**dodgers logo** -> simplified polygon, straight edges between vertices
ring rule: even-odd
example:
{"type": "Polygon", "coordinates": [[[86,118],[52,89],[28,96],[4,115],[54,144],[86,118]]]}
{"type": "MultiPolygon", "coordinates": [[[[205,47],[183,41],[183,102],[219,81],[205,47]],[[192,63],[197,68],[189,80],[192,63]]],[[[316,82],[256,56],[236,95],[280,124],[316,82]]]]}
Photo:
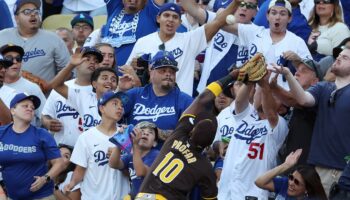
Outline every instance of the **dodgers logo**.
{"type": "Polygon", "coordinates": [[[246,142],[246,144],[250,144],[253,140],[261,137],[265,135],[267,135],[268,132],[266,126],[261,127],[249,126],[249,125],[246,121],[242,120],[242,122],[238,127],[236,130],[236,132],[234,135],[235,138],[241,140],[245,140],[246,142]]]}
{"type": "Polygon", "coordinates": [[[179,47],[171,51],[171,52],[173,55],[175,59],[176,59],[182,56],[183,54],[183,52],[179,47]]]}
{"type": "Polygon", "coordinates": [[[222,52],[224,48],[226,48],[228,45],[226,41],[225,43],[225,38],[223,34],[221,33],[217,33],[214,39],[214,48],[219,51],[222,52]]]}
{"type": "Polygon", "coordinates": [[[59,118],[67,116],[71,116],[74,118],[72,119],[77,119],[79,115],[79,113],[73,108],[72,108],[66,104],[65,104],[61,101],[57,101],[55,104],[57,116],[57,118],[59,118]]]}
{"type": "Polygon", "coordinates": [[[106,153],[100,150],[99,150],[95,152],[94,155],[95,159],[95,163],[98,163],[98,166],[103,166],[107,164],[108,162],[108,158],[106,153]]]}
{"type": "Polygon", "coordinates": [[[100,120],[94,119],[92,115],[88,114],[85,114],[83,118],[84,119],[84,123],[83,124],[85,128],[89,128],[97,126],[100,122],[100,120]]]}
{"type": "Polygon", "coordinates": [[[133,116],[134,114],[134,120],[145,120],[152,119],[154,123],[155,122],[157,121],[159,117],[169,116],[174,115],[176,114],[174,106],[168,107],[158,107],[158,105],[156,105],[152,108],[146,107],[145,105],[138,103],[136,103],[134,107],[133,116]]]}
{"type": "Polygon", "coordinates": [[[230,127],[227,125],[225,125],[221,127],[220,130],[221,136],[222,138],[226,138],[230,139],[232,136],[233,131],[234,133],[234,127],[230,127]]]}
{"type": "Polygon", "coordinates": [[[239,49],[240,49],[237,54],[237,62],[239,62],[243,65],[244,63],[248,61],[249,57],[249,51],[248,49],[244,47],[240,47],[239,49]]]}
{"type": "Polygon", "coordinates": [[[249,58],[253,57],[257,52],[258,50],[256,45],[254,44],[252,44],[250,48],[249,54],[249,58]]]}
{"type": "Polygon", "coordinates": [[[25,53],[23,57],[23,61],[26,62],[30,59],[33,58],[41,56],[45,56],[46,54],[44,50],[43,49],[39,49],[35,48],[34,50],[25,52],[25,53]]]}

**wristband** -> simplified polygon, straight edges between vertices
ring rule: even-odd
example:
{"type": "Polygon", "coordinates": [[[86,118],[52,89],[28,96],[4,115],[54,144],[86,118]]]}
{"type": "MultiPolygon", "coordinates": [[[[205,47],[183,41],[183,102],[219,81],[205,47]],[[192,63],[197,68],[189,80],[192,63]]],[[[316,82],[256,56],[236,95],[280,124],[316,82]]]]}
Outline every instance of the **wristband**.
{"type": "Polygon", "coordinates": [[[218,96],[222,91],[222,87],[216,82],[214,82],[210,84],[207,86],[207,89],[211,91],[215,96],[218,96]]]}

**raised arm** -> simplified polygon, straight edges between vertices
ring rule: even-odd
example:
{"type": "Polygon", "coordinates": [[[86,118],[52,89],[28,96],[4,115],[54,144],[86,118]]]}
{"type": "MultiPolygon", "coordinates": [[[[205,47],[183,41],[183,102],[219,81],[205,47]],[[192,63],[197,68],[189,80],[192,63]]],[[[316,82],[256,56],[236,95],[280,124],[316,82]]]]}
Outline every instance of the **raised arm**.
{"type": "Polygon", "coordinates": [[[300,107],[300,106],[297,102],[297,101],[290,92],[285,90],[285,89],[278,85],[277,81],[278,73],[276,73],[274,77],[272,79],[270,83],[270,88],[272,93],[285,105],[289,107],[300,107]]]}
{"type": "Polygon", "coordinates": [[[119,148],[117,147],[116,147],[112,149],[112,153],[109,159],[109,165],[111,168],[118,169],[122,169],[124,168],[124,164],[122,160],[120,158],[121,152],[119,148]]]}
{"type": "Polygon", "coordinates": [[[199,23],[200,24],[205,24],[207,19],[207,12],[202,8],[193,0],[181,0],[180,3],[180,4],[187,13],[196,19],[199,23]]]}

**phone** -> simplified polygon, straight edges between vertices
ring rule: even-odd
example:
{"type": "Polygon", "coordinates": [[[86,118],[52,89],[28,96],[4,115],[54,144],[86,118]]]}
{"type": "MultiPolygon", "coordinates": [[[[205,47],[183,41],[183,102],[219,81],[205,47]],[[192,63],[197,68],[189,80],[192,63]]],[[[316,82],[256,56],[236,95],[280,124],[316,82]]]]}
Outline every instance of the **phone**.
{"type": "Polygon", "coordinates": [[[134,128],[134,125],[131,124],[126,127],[123,132],[118,132],[112,137],[108,140],[118,146],[121,150],[126,152],[126,153],[130,154],[132,149],[132,143],[131,134],[134,128]]]}
{"type": "Polygon", "coordinates": [[[253,196],[245,196],[245,200],[258,200],[258,198],[253,196]]]}

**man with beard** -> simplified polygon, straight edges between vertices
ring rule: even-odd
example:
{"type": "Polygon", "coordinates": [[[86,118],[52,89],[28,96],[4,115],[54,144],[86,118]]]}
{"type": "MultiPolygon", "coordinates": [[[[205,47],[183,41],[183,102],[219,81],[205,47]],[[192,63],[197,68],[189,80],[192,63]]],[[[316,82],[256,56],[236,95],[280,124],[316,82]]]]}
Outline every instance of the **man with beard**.
{"type": "Polygon", "coordinates": [[[161,131],[159,131],[159,139],[164,141],[169,135],[171,131],[175,128],[176,124],[182,113],[192,102],[192,98],[180,90],[176,85],[175,80],[176,80],[175,75],[178,70],[178,65],[172,53],[165,51],[160,51],[151,59],[150,72],[150,84],[143,87],[134,88],[128,91],[127,94],[129,96],[129,100],[125,108],[125,115],[128,121],[128,124],[136,124],[141,121],[150,121],[156,124],[161,131]]]}
{"type": "Polygon", "coordinates": [[[56,73],[64,67],[69,61],[70,56],[67,48],[62,40],[54,33],[40,29],[41,24],[40,11],[41,4],[40,0],[17,0],[14,9],[15,18],[17,23],[17,27],[7,29],[0,31],[0,46],[10,43],[20,46],[24,49],[23,64],[22,69],[28,71],[41,78],[47,81],[52,80],[56,73]]]}
{"type": "Polygon", "coordinates": [[[317,115],[312,137],[310,151],[308,159],[308,163],[314,165],[320,176],[324,188],[328,194],[332,183],[337,182],[346,165],[345,156],[349,154],[350,150],[349,142],[350,142],[349,126],[350,110],[349,100],[350,96],[350,50],[345,45],[343,50],[339,55],[331,68],[331,72],[336,76],[335,82],[320,82],[305,91],[287,68],[276,67],[276,72],[283,74],[286,78],[291,89],[290,91],[293,95],[299,104],[305,107],[316,107],[317,111],[317,115]]]}

